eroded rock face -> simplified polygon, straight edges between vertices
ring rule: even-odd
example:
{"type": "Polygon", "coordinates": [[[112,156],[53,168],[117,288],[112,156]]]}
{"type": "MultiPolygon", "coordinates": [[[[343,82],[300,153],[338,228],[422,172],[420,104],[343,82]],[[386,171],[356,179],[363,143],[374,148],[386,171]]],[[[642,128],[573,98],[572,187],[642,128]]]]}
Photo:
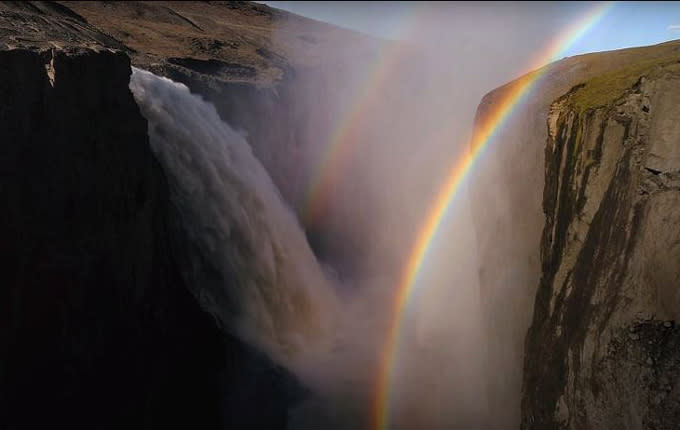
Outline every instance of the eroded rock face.
{"type": "Polygon", "coordinates": [[[612,105],[581,111],[570,104],[573,91],[553,104],[549,116],[543,205],[546,221],[541,244],[542,276],[536,298],[533,322],[527,336],[523,382],[522,429],[668,429],[676,427],[680,413],[680,352],[678,345],[680,334],[675,323],[680,313],[678,286],[680,275],[680,169],[677,162],[680,133],[677,123],[680,95],[680,78],[674,65],[652,79],[643,78],[629,91],[612,105]]]}

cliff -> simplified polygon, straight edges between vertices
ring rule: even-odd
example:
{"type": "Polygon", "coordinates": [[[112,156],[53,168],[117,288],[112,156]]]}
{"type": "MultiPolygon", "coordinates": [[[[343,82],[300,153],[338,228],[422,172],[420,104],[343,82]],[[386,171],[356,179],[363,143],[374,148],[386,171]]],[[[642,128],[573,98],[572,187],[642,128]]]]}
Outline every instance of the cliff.
{"type": "Polygon", "coordinates": [[[626,67],[586,82],[552,104],[548,119],[548,137],[545,152],[545,185],[543,203],[546,220],[541,242],[542,275],[536,298],[533,322],[527,336],[522,411],[523,428],[620,429],[650,428],[669,429],[676,426],[680,413],[680,393],[677,386],[680,369],[679,332],[674,324],[680,314],[680,297],[676,288],[680,275],[680,145],[680,129],[676,120],[680,111],[680,54],[659,59],[633,71],[626,67]],[[631,74],[640,79],[620,96],[609,91],[615,81],[631,74]]]}
{"type": "MultiPolygon", "coordinates": [[[[571,57],[548,66],[527,101],[519,106],[493,143],[484,169],[475,171],[472,191],[476,216],[482,298],[487,316],[488,366],[503,377],[489,379],[488,388],[491,410],[499,411],[492,424],[500,428],[522,421],[523,428],[637,428],[634,423],[672,423],[673,409],[667,404],[657,408],[666,397],[657,390],[678,378],[667,364],[656,367],[644,364],[648,361],[668,363],[673,347],[673,316],[672,287],[659,287],[659,283],[671,283],[677,266],[672,249],[676,230],[673,224],[673,164],[676,139],[670,119],[676,110],[673,85],[680,44],[672,42],[661,45],[571,57]],[[626,345],[634,338],[639,351],[633,351],[626,345]],[[655,282],[647,279],[650,272],[661,276],[655,282]],[[658,227],[666,232],[662,241],[657,239],[658,227]],[[631,363],[642,363],[648,371],[638,369],[631,363]]],[[[485,95],[477,111],[478,122],[514,83],[485,95]]]]}
{"type": "Polygon", "coordinates": [[[201,310],[179,275],[174,250],[180,245],[170,218],[168,181],[149,149],[147,126],[129,90],[130,60],[125,53],[108,49],[117,42],[56,3],[10,3],[0,5],[0,195],[5,205],[0,218],[0,412],[0,428],[239,428],[247,425],[278,429],[286,426],[286,411],[298,391],[290,377],[255,351],[218,329],[213,319],[201,310]]]}
{"type": "Polygon", "coordinates": [[[0,52],[0,97],[3,107],[0,115],[2,198],[6,205],[0,223],[3,240],[0,248],[2,281],[0,399],[2,428],[37,428],[41,426],[119,428],[150,423],[193,422],[195,413],[206,426],[220,418],[210,403],[219,397],[213,378],[220,373],[221,336],[193,302],[174,269],[167,239],[167,184],[148,147],[145,122],[127,89],[129,63],[126,56],[105,51],[41,51],[17,49],[0,52]],[[197,399],[183,391],[201,393],[197,399]]]}

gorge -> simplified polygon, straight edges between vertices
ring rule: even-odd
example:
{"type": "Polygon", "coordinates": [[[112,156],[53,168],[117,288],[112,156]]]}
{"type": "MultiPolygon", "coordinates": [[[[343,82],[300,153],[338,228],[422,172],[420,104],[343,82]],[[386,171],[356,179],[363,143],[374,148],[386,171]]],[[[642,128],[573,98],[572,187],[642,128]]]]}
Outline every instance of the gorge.
{"type": "MultiPolygon", "coordinates": [[[[384,428],[463,429],[671,429],[680,420],[678,329],[680,128],[680,42],[564,58],[485,94],[468,124],[446,120],[464,117],[443,89],[454,75],[422,80],[443,66],[437,56],[248,2],[4,2],[0,6],[0,195],[6,203],[0,219],[0,428],[205,428],[330,429],[373,428],[384,418],[384,428]],[[481,165],[471,171],[441,232],[427,263],[447,270],[421,270],[417,280],[430,288],[412,293],[403,313],[395,312],[394,297],[421,225],[449,169],[507,96],[540,71],[541,78],[494,137],[481,165]],[[375,392],[380,371],[390,377],[387,401],[375,392]],[[399,337],[386,360],[385,336],[397,326],[399,337]]],[[[460,92],[458,103],[466,104],[471,93],[460,92]]]]}

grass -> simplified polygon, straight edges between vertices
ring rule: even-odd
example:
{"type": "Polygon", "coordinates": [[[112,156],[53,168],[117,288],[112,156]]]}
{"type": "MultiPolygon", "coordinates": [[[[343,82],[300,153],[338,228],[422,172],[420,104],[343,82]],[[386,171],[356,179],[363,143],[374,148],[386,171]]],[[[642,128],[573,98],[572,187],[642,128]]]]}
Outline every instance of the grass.
{"type": "Polygon", "coordinates": [[[642,76],[651,77],[659,73],[668,66],[680,62],[680,54],[674,54],[656,58],[647,59],[624,66],[598,75],[586,81],[584,86],[575,91],[571,96],[570,103],[580,114],[587,110],[609,105],[622,96],[628,90],[634,86],[642,76]]]}

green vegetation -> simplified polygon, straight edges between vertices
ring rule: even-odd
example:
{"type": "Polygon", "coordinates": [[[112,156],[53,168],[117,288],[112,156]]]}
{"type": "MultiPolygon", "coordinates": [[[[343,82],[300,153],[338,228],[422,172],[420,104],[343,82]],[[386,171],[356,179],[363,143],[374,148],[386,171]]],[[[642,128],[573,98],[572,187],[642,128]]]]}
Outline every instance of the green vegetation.
{"type": "Polygon", "coordinates": [[[585,82],[585,85],[574,92],[570,100],[571,105],[581,114],[587,110],[608,105],[623,95],[626,91],[634,86],[641,76],[646,76],[650,77],[658,73],[669,65],[676,64],[680,61],[680,54],[676,53],[658,58],[652,58],[637,62],[627,64],[624,66],[596,76],[585,82]]]}

